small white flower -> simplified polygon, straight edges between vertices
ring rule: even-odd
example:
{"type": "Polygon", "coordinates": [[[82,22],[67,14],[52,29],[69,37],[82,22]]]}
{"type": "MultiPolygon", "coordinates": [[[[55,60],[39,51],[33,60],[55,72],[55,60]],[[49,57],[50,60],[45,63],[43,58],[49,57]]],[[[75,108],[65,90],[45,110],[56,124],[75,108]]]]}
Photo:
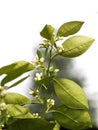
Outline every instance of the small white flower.
{"type": "Polygon", "coordinates": [[[30,91],[29,94],[32,95],[34,94],[34,91],[30,91]]]}
{"type": "Polygon", "coordinates": [[[4,87],[0,86],[0,97],[4,97],[7,93],[7,89],[4,85],[4,87]]]}
{"type": "Polygon", "coordinates": [[[6,104],[4,102],[0,104],[0,111],[2,111],[6,110],[6,104]]]}
{"type": "Polygon", "coordinates": [[[33,118],[41,118],[38,113],[34,113],[32,114],[33,118]]]}
{"type": "Polygon", "coordinates": [[[32,60],[32,64],[35,66],[39,60],[38,55],[36,55],[32,60]]]}
{"type": "Polygon", "coordinates": [[[41,80],[42,74],[43,73],[36,73],[35,76],[36,74],[35,80],[39,80],[37,81],[41,80]]]}
{"type": "Polygon", "coordinates": [[[62,45],[60,44],[56,44],[57,50],[60,54],[64,49],[62,45]]]}
{"type": "Polygon", "coordinates": [[[53,99],[47,99],[47,105],[49,106],[53,106],[55,104],[55,100],[53,99]]]}
{"type": "Polygon", "coordinates": [[[53,71],[53,67],[52,65],[49,69],[49,71],[53,71]]]}
{"type": "Polygon", "coordinates": [[[8,113],[7,117],[10,118],[11,117],[8,113]]]}
{"type": "Polygon", "coordinates": [[[41,64],[42,63],[44,62],[44,58],[42,56],[40,59],[41,64]]]}
{"type": "Polygon", "coordinates": [[[59,72],[59,69],[55,69],[54,71],[55,73],[59,72]]]}

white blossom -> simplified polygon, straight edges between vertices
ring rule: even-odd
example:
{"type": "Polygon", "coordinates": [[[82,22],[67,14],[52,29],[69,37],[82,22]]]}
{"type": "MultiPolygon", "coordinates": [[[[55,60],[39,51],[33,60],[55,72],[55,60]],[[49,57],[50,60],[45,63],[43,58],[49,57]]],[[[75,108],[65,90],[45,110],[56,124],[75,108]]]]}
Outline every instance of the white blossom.
{"type": "Polygon", "coordinates": [[[53,99],[47,99],[47,105],[49,106],[53,106],[55,104],[55,100],[53,99]]]}
{"type": "Polygon", "coordinates": [[[44,62],[44,58],[42,56],[40,59],[41,64],[42,63],[44,62]]]}
{"type": "Polygon", "coordinates": [[[3,103],[0,103],[0,111],[2,111],[6,110],[6,105],[3,101],[3,103]]]}
{"type": "Polygon", "coordinates": [[[54,71],[55,73],[59,72],[59,69],[55,69],[54,71]]]}
{"type": "Polygon", "coordinates": [[[34,113],[32,114],[33,118],[41,118],[38,113],[34,113]]]}
{"type": "Polygon", "coordinates": [[[60,54],[64,49],[64,47],[60,44],[56,44],[57,50],[60,54]]]}

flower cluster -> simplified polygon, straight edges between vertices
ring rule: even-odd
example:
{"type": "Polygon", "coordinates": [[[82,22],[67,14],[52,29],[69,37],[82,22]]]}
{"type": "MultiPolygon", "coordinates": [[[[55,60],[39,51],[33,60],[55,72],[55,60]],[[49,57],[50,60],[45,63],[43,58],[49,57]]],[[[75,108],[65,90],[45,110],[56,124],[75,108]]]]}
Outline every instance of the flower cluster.
{"type": "Polygon", "coordinates": [[[0,103],[0,113],[5,110],[6,110],[6,105],[3,101],[3,103],[0,103]]]}
{"type": "Polygon", "coordinates": [[[0,98],[1,98],[5,96],[6,96],[7,92],[7,88],[5,87],[0,86],[0,98]]]}
{"type": "Polygon", "coordinates": [[[48,49],[50,45],[48,40],[42,40],[44,41],[40,44],[40,48],[47,48],[48,49]]]}
{"type": "Polygon", "coordinates": [[[53,106],[55,105],[55,100],[53,99],[49,99],[51,98],[47,99],[46,103],[47,101],[47,108],[49,109],[53,106]]]}
{"type": "Polygon", "coordinates": [[[55,69],[53,68],[55,67],[51,66],[50,65],[49,70],[50,75],[54,75],[53,76],[57,74],[59,71],[59,69],[55,69]]]}
{"type": "Polygon", "coordinates": [[[36,81],[38,81],[42,79],[43,74],[41,73],[36,73],[34,79],[36,81]]]}
{"type": "Polygon", "coordinates": [[[60,53],[64,50],[63,46],[60,44],[56,44],[57,52],[60,53]]]}
{"type": "Polygon", "coordinates": [[[39,94],[39,90],[38,89],[36,90],[30,91],[29,94],[35,96],[33,97],[37,97],[39,94]]]}
{"type": "Polygon", "coordinates": [[[36,57],[33,58],[32,63],[34,66],[34,67],[38,69],[39,68],[43,68],[44,66],[44,59],[45,61],[44,57],[40,57],[40,59],[37,54],[36,57]]]}
{"type": "Polygon", "coordinates": [[[38,113],[34,113],[32,114],[33,118],[41,118],[41,115],[40,117],[38,113]]]}

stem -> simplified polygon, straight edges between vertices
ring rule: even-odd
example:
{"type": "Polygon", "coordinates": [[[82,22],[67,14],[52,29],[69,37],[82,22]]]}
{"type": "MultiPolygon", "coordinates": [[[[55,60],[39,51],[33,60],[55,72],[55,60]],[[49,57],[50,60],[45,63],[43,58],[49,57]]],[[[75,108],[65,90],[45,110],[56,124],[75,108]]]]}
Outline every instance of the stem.
{"type": "Polygon", "coordinates": [[[58,122],[57,121],[53,129],[54,130],[60,130],[60,126],[58,122]]]}
{"type": "Polygon", "coordinates": [[[52,52],[52,47],[51,45],[50,53],[49,58],[50,56],[49,60],[47,72],[47,76],[48,76],[49,70],[51,64],[52,58],[51,60],[52,52]]]}

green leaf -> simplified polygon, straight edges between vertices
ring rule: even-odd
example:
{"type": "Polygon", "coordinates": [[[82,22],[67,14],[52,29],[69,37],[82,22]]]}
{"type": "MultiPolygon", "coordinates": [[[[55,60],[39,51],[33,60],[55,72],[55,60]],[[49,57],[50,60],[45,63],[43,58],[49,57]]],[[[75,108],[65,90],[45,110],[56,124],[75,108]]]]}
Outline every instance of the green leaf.
{"type": "Polygon", "coordinates": [[[42,84],[46,85],[52,80],[54,76],[51,76],[47,77],[37,81],[38,84],[42,84]]]}
{"type": "Polygon", "coordinates": [[[68,39],[62,44],[64,48],[64,50],[60,55],[64,56],[65,57],[72,57],[70,58],[76,57],[82,54],[88,50],[88,49],[94,41],[94,39],[84,36],[74,36],[68,39]]]}
{"type": "Polygon", "coordinates": [[[79,109],[87,109],[88,107],[88,105],[86,97],[82,89],[78,84],[71,80],[62,78],[56,78],[52,79],[54,80],[54,87],[56,94],[60,100],[63,104],[70,108],[79,109]]]}
{"type": "Polygon", "coordinates": [[[31,102],[30,99],[29,99],[26,97],[22,95],[21,94],[8,92],[6,96],[3,98],[5,99],[3,99],[6,104],[17,104],[22,105],[27,104],[31,102]]]}
{"type": "Polygon", "coordinates": [[[12,105],[14,104],[11,104],[7,105],[7,114],[11,116],[7,119],[6,124],[9,125],[16,121],[17,120],[19,119],[17,118],[32,118],[32,116],[29,112],[29,109],[16,104],[12,105]]]}
{"type": "Polygon", "coordinates": [[[0,75],[5,74],[6,74],[8,75],[4,77],[1,83],[2,86],[4,86],[4,84],[8,83],[8,82],[13,80],[23,74],[34,69],[34,67],[31,63],[24,61],[18,61],[16,62],[15,62],[9,65],[5,66],[1,68],[0,69],[0,75]]]}
{"type": "Polygon", "coordinates": [[[7,112],[11,117],[18,118],[28,113],[29,111],[29,109],[16,104],[8,104],[7,107],[7,112]]]}
{"type": "Polygon", "coordinates": [[[5,123],[4,122],[6,119],[6,113],[7,115],[6,110],[1,111],[0,109],[0,126],[5,123]]]}
{"type": "Polygon", "coordinates": [[[19,119],[12,124],[7,127],[7,130],[53,130],[54,124],[47,121],[41,118],[36,118],[38,119],[19,119]]]}
{"type": "Polygon", "coordinates": [[[37,55],[39,59],[42,57],[42,54],[40,50],[37,50],[37,55]]]}
{"type": "Polygon", "coordinates": [[[9,88],[15,87],[15,86],[19,84],[25,80],[29,77],[29,76],[29,75],[22,78],[13,84],[8,87],[9,88]]]}
{"type": "Polygon", "coordinates": [[[60,125],[68,129],[75,130],[83,130],[89,128],[93,127],[92,126],[91,119],[89,114],[88,111],[84,110],[71,109],[66,107],[63,105],[58,107],[53,111],[53,113],[54,117],[60,125]]]}
{"type": "Polygon", "coordinates": [[[78,21],[70,21],[72,22],[63,23],[65,24],[61,25],[62,26],[58,29],[57,36],[63,36],[64,37],[77,33],[80,29],[84,22],[78,21]]]}
{"type": "Polygon", "coordinates": [[[49,40],[51,40],[53,36],[54,29],[51,25],[47,25],[47,23],[40,33],[41,36],[49,40]]]}

